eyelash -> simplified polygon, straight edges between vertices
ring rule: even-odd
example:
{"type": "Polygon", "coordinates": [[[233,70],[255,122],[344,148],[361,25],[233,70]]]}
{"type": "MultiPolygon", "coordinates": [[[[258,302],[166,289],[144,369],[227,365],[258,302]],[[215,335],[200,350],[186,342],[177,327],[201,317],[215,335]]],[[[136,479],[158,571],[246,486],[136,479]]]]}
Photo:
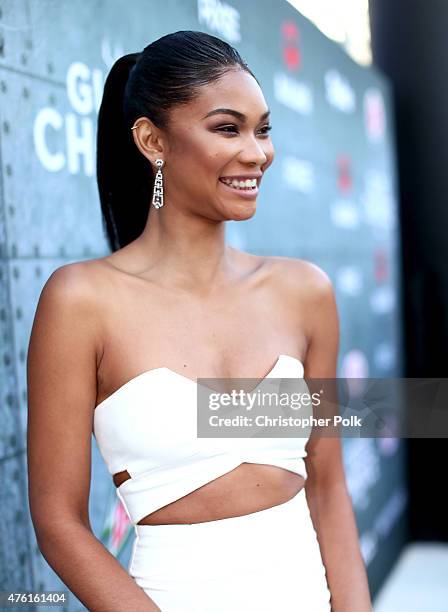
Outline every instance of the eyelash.
{"type": "MultiPolygon", "coordinates": [[[[224,125],[226,126],[221,126],[217,128],[215,128],[215,131],[222,132],[229,134],[234,133],[237,131],[237,126],[233,125],[224,125]],[[231,131],[227,131],[226,128],[232,128],[231,131]]],[[[267,125],[260,129],[264,129],[265,131],[263,135],[268,136],[269,135],[269,131],[272,129],[272,125],[267,125]]]]}

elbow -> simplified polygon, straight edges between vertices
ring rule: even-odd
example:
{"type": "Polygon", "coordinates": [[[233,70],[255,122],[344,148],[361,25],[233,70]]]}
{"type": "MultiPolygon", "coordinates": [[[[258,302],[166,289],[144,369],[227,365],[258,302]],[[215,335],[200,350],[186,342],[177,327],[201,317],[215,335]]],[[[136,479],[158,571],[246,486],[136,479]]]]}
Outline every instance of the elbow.
{"type": "Polygon", "coordinates": [[[70,515],[65,517],[59,512],[54,519],[50,512],[43,516],[36,516],[36,514],[30,513],[38,547],[41,553],[45,556],[45,550],[59,542],[64,541],[68,534],[74,530],[84,529],[93,533],[89,520],[79,517],[70,515]]]}
{"type": "Polygon", "coordinates": [[[31,517],[35,535],[37,544],[40,551],[43,555],[48,542],[52,542],[59,537],[59,531],[60,527],[52,521],[47,519],[38,519],[31,513],[31,517]]]}

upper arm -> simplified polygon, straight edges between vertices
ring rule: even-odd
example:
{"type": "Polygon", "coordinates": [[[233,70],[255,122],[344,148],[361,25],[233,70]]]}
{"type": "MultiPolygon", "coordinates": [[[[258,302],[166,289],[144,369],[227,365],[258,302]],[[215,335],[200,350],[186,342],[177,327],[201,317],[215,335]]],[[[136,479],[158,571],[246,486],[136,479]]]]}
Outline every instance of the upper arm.
{"type": "Polygon", "coordinates": [[[28,424],[27,433],[27,449],[30,510],[36,533],[58,519],[74,518],[90,528],[88,509],[91,469],[91,443],[93,416],[96,397],[96,379],[97,365],[100,349],[100,337],[96,312],[94,286],[84,263],[69,264],[55,270],[46,283],[40,295],[31,332],[27,358],[28,424]]]}
{"type": "Polygon", "coordinates": [[[326,273],[315,265],[311,263],[310,274],[311,278],[309,282],[309,298],[307,308],[307,327],[309,342],[305,366],[305,376],[311,378],[336,378],[338,353],[339,349],[339,323],[335,293],[330,279],[326,273]]]}
{"type": "MultiPolygon", "coordinates": [[[[331,416],[338,413],[339,404],[337,390],[337,363],[339,347],[339,320],[335,293],[330,279],[324,271],[314,264],[310,264],[310,274],[312,290],[310,294],[307,312],[308,334],[309,341],[305,364],[305,371],[304,375],[306,379],[333,379],[327,381],[324,386],[326,396],[328,411],[322,410],[318,412],[317,416],[331,416]]],[[[307,488],[317,487],[327,489],[334,485],[341,484],[345,485],[345,478],[341,442],[337,427],[327,427],[321,430],[316,429],[307,444],[307,456],[306,460],[308,477],[307,488]]]]}

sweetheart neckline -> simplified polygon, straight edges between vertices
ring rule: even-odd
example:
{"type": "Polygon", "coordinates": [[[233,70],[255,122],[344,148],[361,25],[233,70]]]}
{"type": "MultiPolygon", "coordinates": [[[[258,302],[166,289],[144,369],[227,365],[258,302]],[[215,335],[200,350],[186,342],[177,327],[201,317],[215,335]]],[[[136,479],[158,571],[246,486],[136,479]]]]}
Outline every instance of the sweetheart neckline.
{"type": "MultiPolygon", "coordinates": [[[[160,371],[165,371],[171,374],[179,377],[195,385],[198,385],[204,387],[210,391],[216,391],[182,374],[173,370],[166,366],[161,366],[147,370],[137,375],[130,379],[118,388],[94,408],[94,417],[102,406],[106,405],[127,388],[136,381],[150,374],[156,373],[160,371]]],[[[265,376],[261,378],[260,383],[253,389],[249,392],[255,392],[265,380],[272,376],[272,375],[280,363],[282,357],[286,357],[294,360],[300,364],[302,368],[302,375],[304,372],[304,364],[300,359],[286,354],[280,354],[277,358],[274,364],[265,376]]]]}

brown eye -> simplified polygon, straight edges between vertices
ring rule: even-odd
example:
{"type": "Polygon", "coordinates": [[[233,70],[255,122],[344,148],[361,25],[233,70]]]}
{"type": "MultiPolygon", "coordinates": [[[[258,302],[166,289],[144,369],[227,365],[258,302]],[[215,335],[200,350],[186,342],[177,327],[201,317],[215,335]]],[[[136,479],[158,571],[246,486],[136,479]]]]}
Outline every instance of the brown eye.
{"type": "Polygon", "coordinates": [[[214,131],[218,131],[226,133],[233,133],[237,132],[237,127],[233,125],[227,125],[225,126],[221,126],[215,129],[217,130],[214,131]]]}
{"type": "MultiPolygon", "coordinates": [[[[233,125],[224,125],[226,126],[221,126],[217,127],[214,131],[221,132],[229,134],[237,134],[238,130],[237,126],[233,125]]],[[[269,124],[261,128],[260,132],[263,136],[267,136],[269,135],[269,131],[272,129],[272,125],[269,124]]]]}
{"type": "Polygon", "coordinates": [[[272,125],[267,125],[260,129],[264,130],[263,133],[263,134],[268,135],[270,130],[272,130],[272,125]]]}

